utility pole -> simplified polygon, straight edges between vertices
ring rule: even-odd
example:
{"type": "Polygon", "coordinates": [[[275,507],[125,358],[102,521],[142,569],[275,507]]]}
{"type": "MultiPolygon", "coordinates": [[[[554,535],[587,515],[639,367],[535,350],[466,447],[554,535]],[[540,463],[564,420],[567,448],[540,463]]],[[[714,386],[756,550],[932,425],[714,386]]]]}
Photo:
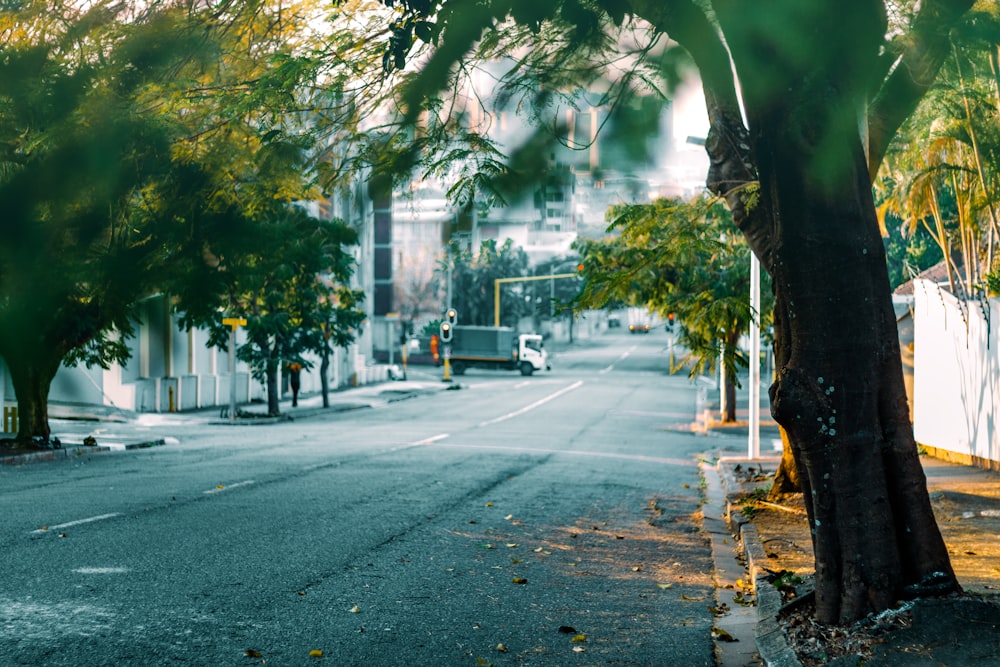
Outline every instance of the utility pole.
{"type": "Polygon", "coordinates": [[[230,331],[228,351],[229,355],[230,385],[230,395],[229,420],[234,422],[236,414],[236,409],[237,381],[235,351],[236,341],[236,332],[239,327],[247,324],[246,319],[229,317],[222,320],[223,324],[230,327],[230,331]]]}

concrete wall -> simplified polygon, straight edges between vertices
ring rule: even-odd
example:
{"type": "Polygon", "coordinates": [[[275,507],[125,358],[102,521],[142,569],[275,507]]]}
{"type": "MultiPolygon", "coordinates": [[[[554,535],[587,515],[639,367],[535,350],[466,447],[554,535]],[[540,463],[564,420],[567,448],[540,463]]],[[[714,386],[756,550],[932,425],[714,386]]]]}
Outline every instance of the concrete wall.
{"type": "Polygon", "coordinates": [[[994,468],[1000,467],[1000,309],[999,300],[961,302],[933,282],[917,280],[914,292],[914,431],[918,443],[947,458],[994,468]]]}

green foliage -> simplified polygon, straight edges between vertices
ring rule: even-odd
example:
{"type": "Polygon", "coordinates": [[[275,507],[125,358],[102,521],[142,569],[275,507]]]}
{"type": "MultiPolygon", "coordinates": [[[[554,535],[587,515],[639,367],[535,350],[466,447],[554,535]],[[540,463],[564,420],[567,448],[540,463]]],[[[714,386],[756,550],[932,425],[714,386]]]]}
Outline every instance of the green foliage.
{"type": "Polygon", "coordinates": [[[1000,30],[1000,19],[984,7],[979,11],[974,10],[966,16],[963,27],[954,33],[950,54],[944,63],[937,82],[896,137],[876,184],[885,231],[889,234],[889,270],[894,286],[900,278],[899,265],[909,265],[918,270],[947,258],[951,288],[961,296],[972,296],[989,285],[986,276],[995,263],[997,235],[1000,231],[1000,171],[1000,91],[997,87],[995,43],[1000,30]]]}
{"type": "Polygon", "coordinates": [[[910,280],[916,275],[940,262],[942,258],[941,250],[932,237],[923,227],[917,227],[911,232],[905,228],[899,220],[890,215],[886,219],[886,230],[888,234],[885,240],[887,263],[891,287],[894,289],[910,280]]]}
{"type": "MultiPolygon", "coordinates": [[[[477,254],[473,255],[469,250],[463,250],[453,243],[451,251],[452,306],[457,310],[460,325],[492,326],[494,322],[495,304],[495,280],[499,278],[523,277],[527,274],[528,258],[524,251],[509,240],[499,246],[492,240],[484,241],[477,254]]],[[[529,312],[530,305],[525,302],[523,284],[501,284],[500,320],[501,326],[516,326],[519,319],[529,312]]],[[[448,265],[446,261],[438,268],[443,281],[447,280],[448,265]]]]}
{"type": "MultiPolygon", "coordinates": [[[[694,361],[692,374],[711,368],[717,361],[721,343],[723,350],[723,362],[731,376],[747,362],[738,346],[739,338],[749,330],[751,315],[749,304],[749,250],[741,236],[733,232],[731,217],[721,201],[703,195],[693,200],[661,199],[650,204],[619,206],[608,213],[612,218],[607,237],[597,240],[586,239],[576,243],[585,267],[585,287],[576,302],[577,307],[602,308],[614,303],[645,307],[663,316],[674,312],[680,323],[677,341],[690,350],[694,361]]],[[[772,299],[765,275],[762,284],[762,329],[766,329],[770,321],[772,299]]]]}
{"type": "MultiPolygon", "coordinates": [[[[234,3],[224,12],[180,2],[138,6],[134,3],[14,2],[0,7],[0,80],[0,202],[5,243],[0,248],[0,353],[8,362],[21,406],[44,398],[59,362],[103,365],[127,360],[135,302],[158,292],[184,295],[185,306],[202,313],[233,285],[224,268],[240,266],[250,239],[259,239],[259,223],[314,193],[310,177],[321,172],[309,165],[317,133],[301,124],[304,102],[332,109],[334,98],[314,89],[322,61],[290,32],[303,28],[302,15],[263,3],[234,3]]],[[[334,290],[336,303],[347,306],[329,312],[328,339],[343,345],[356,322],[357,293],[334,290]]],[[[21,420],[29,435],[48,435],[44,406],[32,406],[39,421],[21,420]]]]}
{"type": "MultiPolygon", "coordinates": [[[[155,219],[140,212],[147,192],[173,169],[170,147],[183,132],[176,119],[149,112],[143,99],[148,90],[164,84],[179,65],[199,54],[188,33],[171,29],[179,19],[172,14],[133,21],[124,36],[115,22],[123,8],[110,3],[95,3],[84,9],[60,3],[24,3],[19,7],[0,11],[0,24],[7,34],[0,51],[0,178],[0,202],[4,243],[0,249],[0,353],[9,364],[19,401],[43,400],[59,362],[103,365],[126,360],[129,351],[122,340],[132,332],[133,303],[156,289],[170,253],[155,219]]],[[[44,407],[31,406],[31,413],[43,415],[37,422],[23,424],[22,434],[48,436],[44,407]]]]}
{"type": "Polygon", "coordinates": [[[295,361],[309,367],[308,361],[301,356],[308,352],[321,354],[330,347],[346,346],[354,340],[365,316],[360,307],[364,294],[347,286],[353,271],[353,258],[344,248],[357,242],[356,232],[341,222],[316,220],[297,206],[277,205],[256,218],[244,220],[240,237],[213,246],[221,261],[208,271],[221,288],[205,292],[188,283],[192,289],[179,291],[177,307],[186,326],[201,326],[210,330],[212,343],[223,348],[228,344],[229,329],[221,323],[220,311],[229,317],[246,318],[247,342],[237,349],[238,358],[248,363],[255,378],[268,383],[272,411],[276,411],[276,396],[272,402],[271,383],[280,364],[295,361]]]}

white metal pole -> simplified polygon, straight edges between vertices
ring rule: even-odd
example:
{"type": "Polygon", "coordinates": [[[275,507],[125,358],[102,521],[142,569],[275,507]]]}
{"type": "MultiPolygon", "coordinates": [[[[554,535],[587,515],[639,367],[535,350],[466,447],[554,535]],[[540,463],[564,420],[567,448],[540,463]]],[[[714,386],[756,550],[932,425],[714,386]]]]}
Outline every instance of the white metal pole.
{"type": "Polygon", "coordinates": [[[236,414],[237,381],[235,359],[236,333],[236,327],[232,326],[230,331],[229,350],[230,384],[230,396],[229,421],[235,420],[236,414]]]}
{"type": "Polygon", "coordinates": [[[748,458],[755,459],[760,456],[760,309],[761,305],[760,284],[760,265],[759,260],[755,254],[751,253],[750,282],[750,297],[751,311],[749,363],[749,413],[748,458]]]}

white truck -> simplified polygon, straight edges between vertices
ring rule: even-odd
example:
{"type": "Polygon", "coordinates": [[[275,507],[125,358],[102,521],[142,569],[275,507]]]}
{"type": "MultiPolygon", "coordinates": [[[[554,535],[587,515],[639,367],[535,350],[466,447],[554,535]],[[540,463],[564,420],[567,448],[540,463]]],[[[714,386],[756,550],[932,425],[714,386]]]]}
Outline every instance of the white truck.
{"type": "Polygon", "coordinates": [[[636,307],[630,307],[628,310],[628,331],[633,334],[642,333],[649,333],[651,328],[650,317],[648,310],[636,307]]]}
{"type": "Polygon", "coordinates": [[[522,375],[530,377],[535,371],[550,370],[547,353],[544,349],[542,335],[518,333],[509,327],[465,326],[455,326],[453,330],[453,338],[450,344],[449,364],[452,372],[457,375],[461,375],[469,368],[480,368],[506,370],[519,370],[522,375]]]}

